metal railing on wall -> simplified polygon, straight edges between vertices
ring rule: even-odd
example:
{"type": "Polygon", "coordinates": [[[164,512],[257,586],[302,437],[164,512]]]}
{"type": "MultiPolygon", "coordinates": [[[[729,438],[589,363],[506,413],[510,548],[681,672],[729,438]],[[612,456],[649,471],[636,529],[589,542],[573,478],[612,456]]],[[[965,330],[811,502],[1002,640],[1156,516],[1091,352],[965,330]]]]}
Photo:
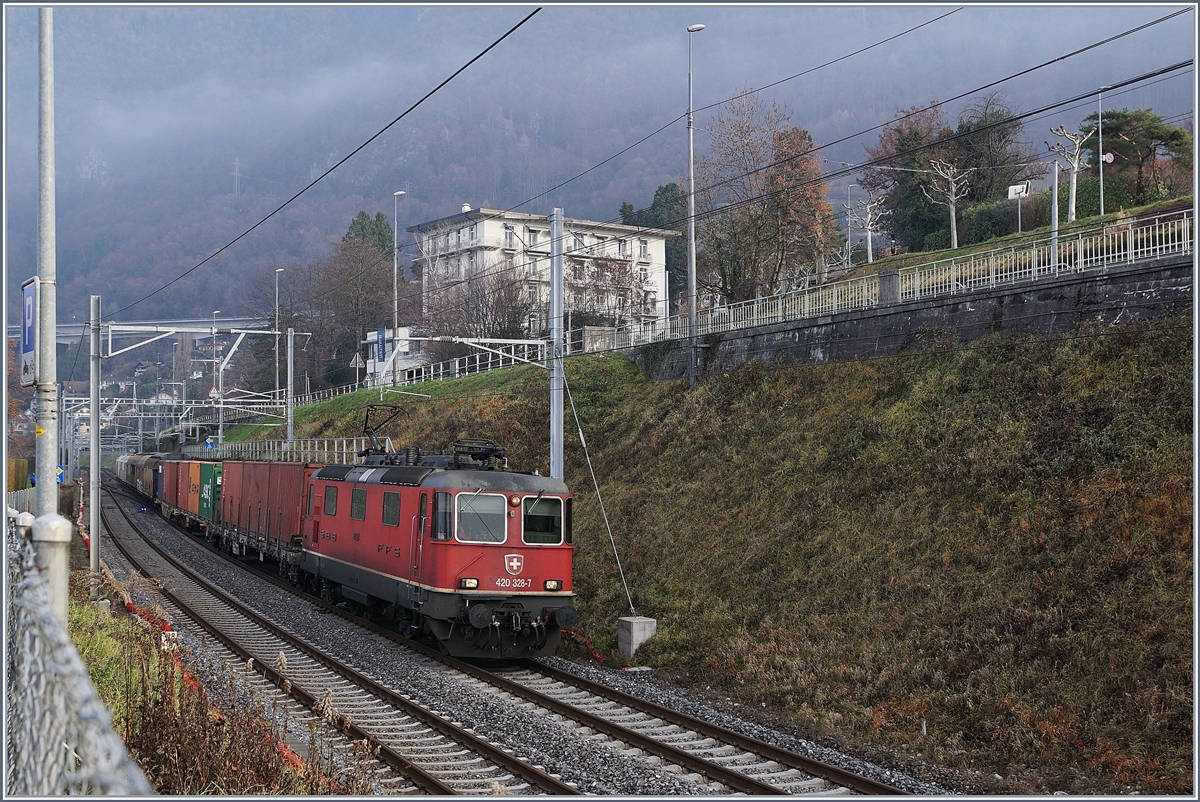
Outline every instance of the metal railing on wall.
{"type": "MultiPolygon", "coordinates": [[[[1194,211],[1190,209],[1151,217],[1088,227],[1023,243],[894,270],[896,301],[923,300],[1072,273],[1101,270],[1166,256],[1192,253],[1194,211]]],[[[883,301],[879,273],[805,288],[697,311],[697,336],[875,308],[883,301]]],[[[688,335],[687,315],[683,314],[616,327],[587,327],[567,332],[567,353],[620,350],[663,341],[685,339],[688,335]]],[[[438,380],[459,378],[535,361],[546,361],[547,344],[500,347],[507,353],[476,352],[464,357],[401,370],[395,385],[388,379],[382,386],[410,386],[438,380]]],[[[381,387],[365,381],[296,396],[296,407],[319,403],[349,393],[381,387]]]]}
{"type": "MultiPolygon", "coordinates": [[[[208,448],[203,445],[184,446],[183,453],[189,458],[203,460],[228,460],[315,462],[331,464],[359,464],[365,460],[360,453],[371,446],[370,439],[363,437],[349,438],[327,438],[284,440],[270,440],[229,442],[208,448]]],[[[388,452],[393,450],[391,437],[384,437],[379,440],[388,452]]]]}
{"type": "Polygon", "coordinates": [[[391,370],[384,373],[382,381],[364,381],[297,395],[294,402],[296,406],[305,406],[330,400],[339,396],[367,389],[377,389],[393,386],[407,386],[446,379],[459,378],[503,368],[525,364],[529,361],[542,362],[546,361],[547,344],[507,345],[496,348],[500,353],[478,351],[461,357],[421,366],[402,368],[394,385],[391,379],[391,370]]]}
{"type": "MultiPolygon", "coordinates": [[[[111,726],[110,714],[97,696],[87,672],[61,620],[53,610],[48,590],[37,567],[31,542],[18,534],[14,516],[6,517],[7,576],[6,643],[7,714],[5,796],[43,796],[69,794],[148,795],[155,793],[111,726]]],[[[15,492],[7,494],[10,508],[19,502],[15,492]]]]}
{"type": "MultiPolygon", "coordinates": [[[[1144,260],[1192,253],[1193,209],[1118,223],[1108,223],[1030,242],[898,269],[898,301],[927,299],[1015,283],[1035,281],[1068,273],[1099,271],[1144,260]]],[[[697,311],[697,336],[866,309],[881,303],[879,274],[835,282],[697,311]]],[[[625,348],[687,337],[687,315],[677,315],[666,319],[610,330],[606,335],[589,339],[586,350],[594,351],[625,348]]]]}

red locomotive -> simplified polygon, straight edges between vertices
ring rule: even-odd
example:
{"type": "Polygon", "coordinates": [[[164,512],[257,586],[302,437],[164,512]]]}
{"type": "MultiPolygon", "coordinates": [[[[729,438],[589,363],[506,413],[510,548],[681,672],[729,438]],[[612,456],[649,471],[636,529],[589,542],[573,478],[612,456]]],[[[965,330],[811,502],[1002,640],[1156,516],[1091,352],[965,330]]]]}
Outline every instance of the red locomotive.
{"type": "MultiPolygon", "coordinates": [[[[233,553],[278,561],[280,574],[332,602],[343,603],[364,617],[391,620],[406,635],[430,637],[447,653],[466,658],[512,658],[552,654],[563,630],[576,622],[571,581],[571,496],[562,480],[508,470],[504,450],[489,440],[462,440],[449,453],[424,455],[413,447],[398,455],[369,450],[362,465],[229,461],[211,464],[213,500],[211,521],[201,514],[202,502],[186,506],[169,502],[156,484],[153,495],[165,515],[202,530],[233,553]]],[[[148,470],[188,476],[190,460],[149,459],[141,454],[118,460],[120,478],[145,492],[148,470]]]]}

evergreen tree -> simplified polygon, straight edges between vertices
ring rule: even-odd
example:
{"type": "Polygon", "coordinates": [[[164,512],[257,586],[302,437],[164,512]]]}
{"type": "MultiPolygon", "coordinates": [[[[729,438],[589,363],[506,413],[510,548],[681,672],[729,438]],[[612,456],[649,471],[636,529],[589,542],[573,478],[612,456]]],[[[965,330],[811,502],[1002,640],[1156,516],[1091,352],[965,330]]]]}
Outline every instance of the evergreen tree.
{"type": "Polygon", "coordinates": [[[378,212],[373,220],[366,211],[360,211],[351,223],[347,232],[343,238],[343,242],[358,238],[363,239],[373,244],[384,254],[391,254],[394,246],[393,231],[390,223],[384,212],[378,212]]]}

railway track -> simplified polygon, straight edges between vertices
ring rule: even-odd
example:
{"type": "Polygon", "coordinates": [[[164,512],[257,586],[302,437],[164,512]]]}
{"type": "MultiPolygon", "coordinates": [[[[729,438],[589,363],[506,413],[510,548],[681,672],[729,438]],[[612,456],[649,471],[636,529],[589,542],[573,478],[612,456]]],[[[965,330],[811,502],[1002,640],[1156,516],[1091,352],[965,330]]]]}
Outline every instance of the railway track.
{"type": "Polygon", "coordinates": [[[528,661],[493,672],[446,656],[383,627],[292,588],[288,583],[209,546],[211,551],[287,591],[446,666],[480,691],[530,706],[584,735],[611,739],[624,753],[650,755],[658,763],[706,780],[713,791],[724,789],[755,795],[779,795],[856,793],[878,795],[905,795],[906,791],[749,737],[533,661],[528,661]]]}
{"type": "Polygon", "coordinates": [[[563,795],[580,793],[576,788],[528,764],[388,688],[294,636],[213,586],[137,531],[138,527],[120,504],[102,505],[101,516],[110,538],[131,565],[142,574],[163,580],[162,594],[178,611],[210,634],[284,696],[298,702],[353,740],[367,744],[375,758],[395,773],[395,779],[376,781],[393,792],[421,792],[440,795],[526,794],[539,793],[563,795]],[[124,523],[113,520],[112,512],[117,512],[124,523]]]}

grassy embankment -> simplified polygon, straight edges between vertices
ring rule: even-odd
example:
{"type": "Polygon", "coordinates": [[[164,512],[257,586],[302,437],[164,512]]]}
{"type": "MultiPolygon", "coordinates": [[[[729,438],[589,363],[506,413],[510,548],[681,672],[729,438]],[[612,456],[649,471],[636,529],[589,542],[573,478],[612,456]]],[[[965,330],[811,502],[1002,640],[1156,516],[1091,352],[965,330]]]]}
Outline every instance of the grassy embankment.
{"type": "MultiPolygon", "coordinates": [[[[638,613],[658,618],[658,635],[641,649],[636,660],[795,722],[808,733],[922,753],[950,765],[1004,774],[1018,790],[1190,792],[1192,768],[1192,328],[1188,317],[1093,329],[1059,339],[1000,336],[930,354],[818,367],[774,368],[755,363],[697,384],[651,382],[620,356],[594,356],[569,361],[567,370],[638,613]]],[[[548,470],[547,381],[539,370],[524,368],[424,387],[434,401],[403,401],[409,411],[385,431],[397,442],[438,449],[458,436],[489,436],[507,445],[514,468],[548,470]]],[[[577,497],[575,582],[583,632],[614,660],[616,617],[629,612],[568,410],[567,479],[577,497]]],[[[361,405],[379,401],[376,390],[298,412],[297,436],[344,436],[361,430],[361,405]]]]}
{"type": "MultiPolygon", "coordinates": [[[[1052,235],[1051,226],[1047,224],[1015,233],[963,246],[956,250],[918,251],[877,258],[871,264],[859,264],[840,278],[858,278],[884,271],[927,264],[945,259],[963,257],[992,250],[1013,247],[1019,248],[1031,242],[1049,239],[1052,235]]],[[[1105,215],[1080,218],[1069,224],[1060,218],[1060,237],[1068,238],[1078,231],[1093,229],[1102,225],[1114,225],[1139,217],[1150,217],[1193,207],[1193,200],[1190,195],[1157,202],[1146,206],[1112,212],[1105,215]]],[[[1066,215],[1065,203],[1060,215],[1066,215]]]]}

